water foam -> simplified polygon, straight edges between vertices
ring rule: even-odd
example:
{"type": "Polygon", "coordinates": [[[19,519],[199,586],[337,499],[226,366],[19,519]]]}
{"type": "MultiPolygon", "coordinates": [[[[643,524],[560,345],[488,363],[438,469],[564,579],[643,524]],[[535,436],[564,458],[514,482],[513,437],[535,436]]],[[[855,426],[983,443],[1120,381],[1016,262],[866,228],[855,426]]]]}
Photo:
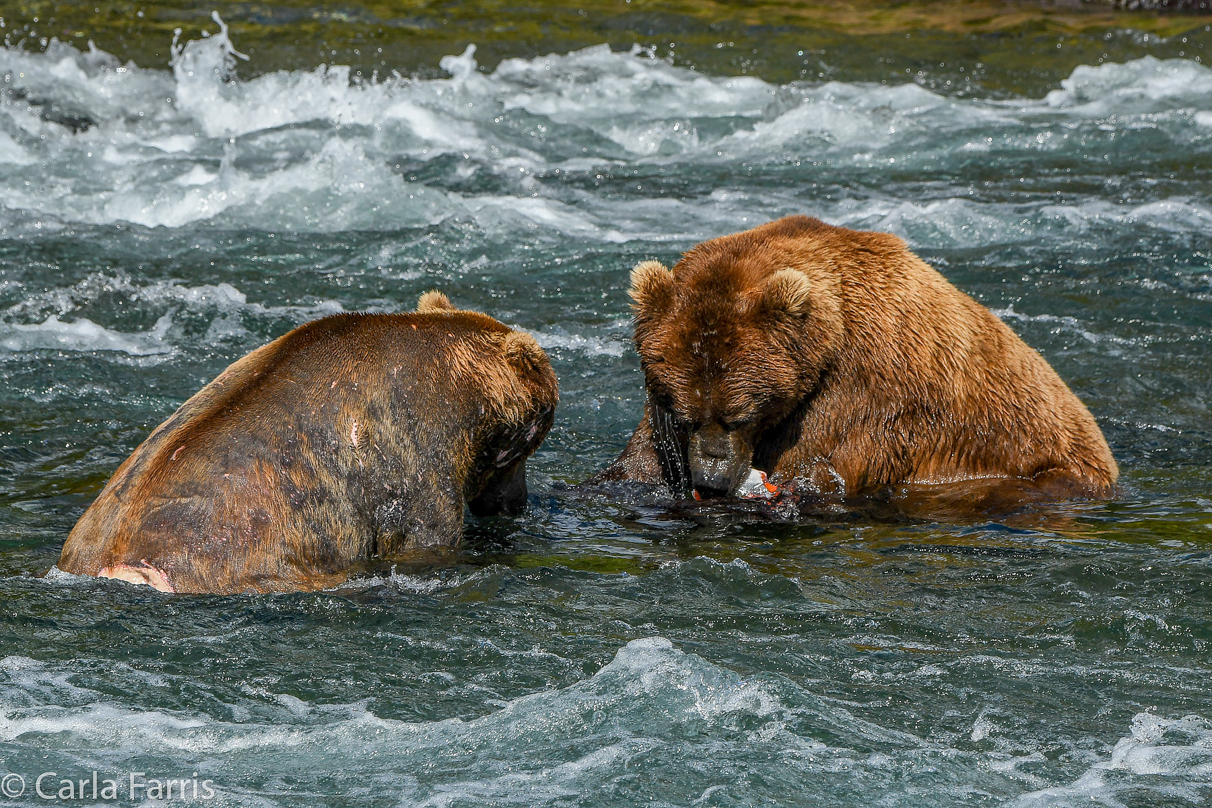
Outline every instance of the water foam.
{"type": "Polygon", "coordinates": [[[9,47],[0,51],[0,67],[14,82],[0,104],[0,231],[15,234],[37,225],[132,223],[146,227],[212,226],[319,232],[427,227],[453,219],[475,221],[489,237],[524,232],[609,243],[664,236],[690,240],[743,227],[790,212],[809,212],[842,223],[887,229],[931,246],[1029,242],[1060,229],[1123,226],[1203,233],[1210,219],[1204,203],[1185,197],[1112,205],[1091,197],[1058,209],[1054,203],[1012,203],[974,198],[965,182],[942,184],[923,201],[907,203],[893,194],[843,192],[808,198],[773,188],[746,187],[747,166],[766,165],[806,182],[834,170],[928,172],[956,153],[984,163],[1032,164],[1043,152],[1072,160],[1131,132],[1155,132],[1200,153],[1207,149],[1206,109],[1212,101],[1208,69],[1190,61],[1152,59],[1079,68],[1045,99],[997,100],[947,97],[911,83],[895,86],[837,82],[775,85],[750,77],[708,77],[637,51],[616,52],[603,45],[565,54],[506,60],[489,74],[478,70],[474,47],[440,60],[450,78],[357,80],[337,64],[239,79],[236,49],[222,23],[214,35],[175,46],[169,72],[124,64],[92,47],[84,53],[53,39],[42,54],[9,47]],[[728,177],[727,184],[672,198],[648,193],[666,169],[728,177]],[[598,184],[634,171],[639,177],[630,191],[626,183],[598,184]],[[576,179],[575,188],[551,180],[576,179]]]}
{"type": "MultiPolygon", "coordinates": [[[[24,748],[38,748],[81,765],[102,754],[110,766],[171,755],[177,764],[220,769],[219,786],[238,790],[274,771],[274,776],[308,777],[316,771],[346,771],[351,781],[365,776],[368,762],[378,772],[385,766],[399,773],[431,772],[425,784],[414,783],[408,804],[447,804],[447,799],[527,799],[535,794],[584,793],[660,749],[666,754],[685,754],[681,740],[701,736],[753,741],[752,722],[764,725],[786,717],[789,707],[768,687],[675,649],[668,639],[654,637],[630,642],[609,663],[587,679],[561,689],[535,693],[506,701],[500,710],[480,718],[415,723],[378,718],[364,704],[312,705],[295,699],[259,698],[261,720],[227,721],[205,714],[120,706],[73,684],[59,666],[16,657],[0,661],[0,694],[8,707],[0,717],[0,741],[24,748]],[[361,757],[368,744],[378,751],[373,762],[361,757]]],[[[767,743],[783,744],[794,741],[780,722],[769,730],[767,743]]],[[[803,749],[825,750],[825,744],[801,738],[803,749]]],[[[149,688],[177,686],[167,679],[149,688]]]]}
{"type": "Polygon", "coordinates": [[[1212,794],[1212,722],[1195,714],[1169,720],[1145,711],[1133,717],[1130,735],[1118,740],[1108,759],[1098,761],[1072,783],[1041,789],[1021,796],[1009,804],[1015,808],[1054,808],[1091,804],[1120,805],[1118,794],[1127,791],[1137,796],[1148,793],[1164,798],[1181,800],[1193,805],[1204,804],[1212,794]]]}
{"type": "Polygon", "coordinates": [[[1161,60],[1150,55],[1124,64],[1111,63],[1095,66],[1078,65],[1067,79],[1061,80],[1062,87],[1047,94],[1043,102],[1053,108],[1080,108],[1085,115],[1113,114],[1119,116],[1170,110],[1176,107],[1197,109],[1206,108],[1212,89],[1212,69],[1188,60],[1178,59],[1161,60]]]}
{"type": "MultiPolygon", "coordinates": [[[[871,795],[886,794],[890,804],[912,804],[925,795],[917,780],[951,794],[1010,795],[1015,807],[1115,803],[1122,792],[1150,792],[1199,804],[1212,786],[1212,723],[1197,715],[1169,719],[1147,712],[1136,715],[1130,731],[1071,782],[1059,784],[1040,774],[1048,760],[1019,738],[1006,747],[994,711],[982,710],[958,748],[856,717],[845,707],[774,675],[745,676],[677,648],[668,638],[652,636],[627,642],[598,672],[566,685],[500,700],[495,711],[476,717],[407,721],[377,716],[372,699],[336,704],[308,701],[261,684],[244,684],[235,704],[174,708],[155,706],[196,682],[121,666],[121,679],[140,681],[139,694],[119,702],[93,687],[96,663],[83,659],[48,662],[13,656],[0,660],[0,736],[13,762],[46,762],[61,770],[203,770],[224,796],[219,804],[247,804],[250,794],[268,805],[286,804],[300,792],[355,794],[368,787],[387,789],[401,805],[542,804],[577,794],[628,788],[637,772],[659,771],[672,778],[665,794],[737,797],[737,779],[759,770],[771,781],[754,793],[770,796],[798,784],[797,793],[825,801],[834,789],[852,790],[858,777],[871,795]],[[987,752],[964,749],[967,743],[994,745],[987,752]],[[290,792],[273,786],[292,782],[290,792]]],[[[764,585],[766,577],[747,564],[697,559],[675,565],[677,575],[705,576],[726,585],[764,585]]],[[[436,591],[427,580],[393,574],[379,582],[407,592],[430,595],[436,591]]]]}
{"type": "Polygon", "coordinates": [[[158,319],[154,327],[146,333],[129,334],[107,329],[85,318],[63,323],[55,314],[38,324],[0,323],[0,348],[14,353],[41,350],[54,350],[74,352],[118,352],[133,356],[147,356],[170,353],[173,348],[164,341],[172,322],[171,316],[166,314],[158,319]]]}
{"type": "MultiPolygon", "coordinates": [[[[11,707],[0,718],[0,740],[83,760],[103,752],[115,763],[148,755],[171,755],[178,765],[218,761],[230,784],[269,769],[283,775],[347,767],[355,777],[361,767],[356,750],[373,743],[383,761],[393,760],[404,772],[436,767],[445,774],[417,799],[440,799],[441,793],[491,793],[503,798],[515,793],[519,776],[544,788],[592,789],[602,776],[613,777],[656,749],[665,757],[693,759],[703,751],[695,737],[714,750],[735,749],[727,754],[794,754],[800,762],[852,754],[811,737],[812,727],[822,727],[863,744],[921,745],[916,739],[859,721],[839,707],[826,705],[788,683],[765,678],[747,678],[676,649],[667,638],[653,637],[628,642],[597,674],[566,687],[505,700],[497,712],[470,720],[451,718],[422,724],[375,717],[366,704],[318,705],[265,697],[258,699],[258,720],[230,721],[206,714],[123,706],[73,684],[58,665],[18,659],[0,664],[0,694],[11,707]],[[558,764],[533,764],[531,760],[563,760],[558,764]]],[[[147,684],[150,689],[177,687],[170,678],[147,684]]]]}
{"type": "MultiPolygon", "coordinates": [[[[50,350],[78,353],[116,354],[164,361],[180,349],[183,337],[177,324],[185,314],[208,322],[201,342],[214,346],[234,341],[242,344],[261,341],[247,327],[257,321],[266,322],[282,319],[298,324],[345,310],[338,301],[320,300],[308,305],[269,305],[248,301],[247,296],[231,283],[187,285],[175,280],[136,281],[126,274],[93,273],[71,286],[50,288],[28,294],[0,315],[0,351],[15,353],[50,350]],[[146,331],[128,332],[100,325],[83,314],[105,300],[121,299],[126,308],[156,319],[146,331]]],[[[9,291],[24,291],[22,284],[14,281],[9,291]]]]}
{"type": "Polygon", "coordinates": [[[570,333],[565,329],[560,328],[549,331],[529,331],[544,350],[563,350],[572,351],[589,356],[601,356],[622,357],[627,347],[627,341],[622,338],[607,338],[570,333]]]}

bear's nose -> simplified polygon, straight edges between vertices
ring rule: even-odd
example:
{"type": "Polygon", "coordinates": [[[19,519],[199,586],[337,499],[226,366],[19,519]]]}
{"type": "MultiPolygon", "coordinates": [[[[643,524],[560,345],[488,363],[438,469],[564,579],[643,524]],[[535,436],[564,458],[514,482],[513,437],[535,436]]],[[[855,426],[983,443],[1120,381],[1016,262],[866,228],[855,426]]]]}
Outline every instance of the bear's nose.
{"type": "Polygon", "coordinates": [[[721,496],[727,496],[731,485],[731,464],[726,456],[714,456],[705,451],[696,452],[692,451],[689,458],[690,462],[691,481],[695,489],[705,495],[716,493],[721,496]]]}
{"type": "Polygon", "coordinates": [[[730,496],[739,470],[748,467],[747,449],[739,439],[736,433],[730,433],[717,424],[709,424],[690,436],[688,456],[691,483],[700,496],[730,496]]]}

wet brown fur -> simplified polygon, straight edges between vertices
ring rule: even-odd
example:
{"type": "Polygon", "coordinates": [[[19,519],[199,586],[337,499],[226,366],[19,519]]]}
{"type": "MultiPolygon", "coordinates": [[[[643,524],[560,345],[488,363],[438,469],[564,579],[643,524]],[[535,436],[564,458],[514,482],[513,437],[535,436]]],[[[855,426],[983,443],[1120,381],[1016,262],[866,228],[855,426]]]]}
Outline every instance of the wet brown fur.
{"type": "Polygon", "coordinates": [[[428,292],[412,315],[342,314],[308,323],[237,361],[180,407],[123,463],[68,536],[58,567],[72,574],[143,577],[149,568],[163,575],[178,593],[286,590],[326,585],[350,565],[414,548],[451,546],[460,542],[465,504],[486,513],[514,507],[525,498],[525,461],[549,431],[558,395],[556,378],[536,341],[480,313],[454,310],[443,295],[428,292]]]}
{"type": "Polygon", "coordinates": [[[632,275],[636,345],[644,370],[649,400],[645,415],[621,457],[595,479],[679,483],[674,465],[654,444],[654,429],[672,429],[693,472],[697,449],[702,477],[728,481],[752,464],[780,480],[804,478],[824,494],[863,495],[892,484],[935,485],[975,480],[1011,481],[1054,496],[1113,496],[1118,470],[1095,419],[1043,359],[988,310],[963,294],[892,235],[839,228],[797,215],[698,245],[670,271],[654,261],[638,265],[632,275]]]}

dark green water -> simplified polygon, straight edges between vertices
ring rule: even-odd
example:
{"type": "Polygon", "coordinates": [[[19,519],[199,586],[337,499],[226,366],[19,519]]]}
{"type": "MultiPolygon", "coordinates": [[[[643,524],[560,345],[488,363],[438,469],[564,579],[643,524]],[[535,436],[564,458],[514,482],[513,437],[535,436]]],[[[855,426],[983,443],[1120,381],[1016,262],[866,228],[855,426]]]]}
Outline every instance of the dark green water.
{"type": "Polygon", "coordinates": [[[495,805],[1180,806],[1212,802],[1212,401],[1212,71],[1190,59],[1142,59],[1078,68],[1044,94],[963,93],[857,81],[770,83],[754,77],[712,76],[608,47],[503,62],[488,74],[468,54],[443,60],[439,78],[352,83],[339,67],[232,75],[226,36],[190,41],[168,71],[67,48],[0,50],[0,541],[0,772],[26,778],[18,804],[41,805],[34,778],[116,778],[129,805],[128,777],[209,779],[221,805],[495,805]],[[646,257],[670,261],[698,241],[794,212],[897,235],[1041,351],[1098,417],[1124,474],[1119,501],[1043,508],[1002,524],[774,523],[730,517],[692,519],[645,505],[575,497],[566,489],[613,459],[637,420],[643,399],[624,291],[629,267],[646,257]],[[406,310],[430,287],[535,334],[554,361],[564,396],[553,432],[530,466],[531,508],[521,519],[470,522],[463,558],[451,567],[385,570],[333,592],[259,597],[175,597],[47,572],[71,526],[120,461],[185,398],[243,353],[309,319],[343,309],[406,310]]]}

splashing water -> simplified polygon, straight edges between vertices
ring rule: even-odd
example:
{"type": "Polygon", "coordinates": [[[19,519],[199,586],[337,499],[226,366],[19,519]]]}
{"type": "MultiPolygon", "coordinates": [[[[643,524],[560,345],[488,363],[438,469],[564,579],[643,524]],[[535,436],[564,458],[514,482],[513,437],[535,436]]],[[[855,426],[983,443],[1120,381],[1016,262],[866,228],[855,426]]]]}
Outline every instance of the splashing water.
{"type": "Polygon", "coordinates": [[[912,84],[895,86],[831,83],[773,86],[754,78],[710,78],[633,52],[615,53],[605,46],[530,60],[506,60],[489,76],[477,72],[473,46],[440,62],[452,78],[351,83],[347,69],[322,66],[311,72],[276,72],[245,82],[234,79],[235,51],[223,28],[217,35],[175,47],[171,73],[118,65],[106,54],[53,42],[42,55],[7,49],[0,66],[11,79],[0,161],[9,167],[2,185],[7,227],[127,223],[178,228],[194,223],[272,231],[395,230],[466,217],[503,236],[521,223],[558,237],[611,241],[694,238],[805,208],[841,223],[903,232],[916,242],[953,245],[1029,242],[1042,232],[1069,235],[1140,223],[1208,224],[1212,216],[1199,194],[1175,192],[1147,202],[1107,176],[1091,196],[991,204],[963,186],[915,203],[868,187],[860,194],[830,187],[842,181],[870,186],[905,173],[953,182],[980,162],[1003,176],[1017,172],[1030,182],[1021,192],[1048,191],[1077,164],[1089,173],[1153,139],[1182,143],[1188,160],[1206,159],[1212,128],[1212,70],[1190,62],[1147,57],[1131,64],[1081,68],[1041,101],[950,99],[912,84]],[[811,182],[816,203],[800,201],[797,188],[753,182],[754,172],[811,182]]]}

